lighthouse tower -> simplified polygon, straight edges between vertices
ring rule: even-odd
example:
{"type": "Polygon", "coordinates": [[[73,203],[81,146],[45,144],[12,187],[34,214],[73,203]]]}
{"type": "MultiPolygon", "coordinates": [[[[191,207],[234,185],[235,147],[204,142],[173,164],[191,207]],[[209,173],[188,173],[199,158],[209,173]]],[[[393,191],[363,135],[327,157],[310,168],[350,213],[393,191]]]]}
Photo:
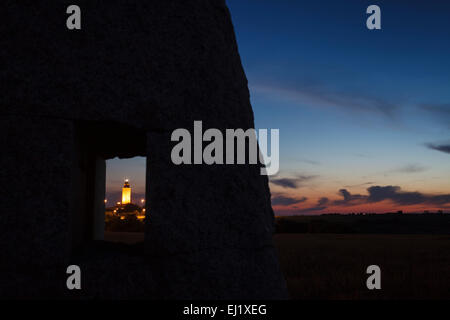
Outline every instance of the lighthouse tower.
{"type": "Polygon", "coordinates": [[[131,203],[131,188],[128,179],[125,179],[124,185],[122,189],[122,205],[125,205],[131,203]]]}

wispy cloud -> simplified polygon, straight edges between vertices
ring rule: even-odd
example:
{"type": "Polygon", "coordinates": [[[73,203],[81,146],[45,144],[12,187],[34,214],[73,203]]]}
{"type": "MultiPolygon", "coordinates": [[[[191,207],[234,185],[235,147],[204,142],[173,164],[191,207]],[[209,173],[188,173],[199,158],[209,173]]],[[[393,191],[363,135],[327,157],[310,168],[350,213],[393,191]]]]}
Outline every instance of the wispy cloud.
{"type": "Polygon", "coordinates": [[[353,185],[349,185],[343,187],[348,188],[360,187],[362,186],[374,184],[376,182],[366,182],[364,183],[357,184],[353,185]]]}
{"type": "Polygon", "coordinates": [[[355,91],[354,92],[336,91],[331,90],[323,86],[300,85],[295,87],[291,87],[280,85],[272,85],[258,84],[252,86],[252,90],[259,91],[259,92],[275,94],[296,100],[300,103],[312,103],[324,106],[330,106],[353,110],[354,111],[369,112],[381,114],[390,118],[392,118],[397,108],[396,104],[381,98],[355,91]]]}
{"type": "Polygon", "coordinates": [[[427,168],[421,165],[417,164],[408,164],[391,170],[391,172],[408,173],[416,173],[425,171],[427,168]]]}
{"type": "Polygon", "coordinates": [[[275,195],[277,196],[273,196],[271,200],[273,206],[287,206],[300,203],[307,201],[307,197],[303,197],[299,199],[292,197],[285,196],[281,195],[275,195]]]}
{"type": "Polygon", "coordinates": [[[320,162],[315,160],[307,159],[301,158],[303,159],[299,159],[300,162],[309,163],[307,164],[316,165],[320,165],[320,162]]]}
{"type": "Polygon", "coordinates": [[[424,110],[428,112],[438,121],[444,124],[448,127],[450,128],[450,103],[448,104],[423,104],[419,106],[424,110]]]}
{"type": "Polygon", "coordinates": [[[270,180],[270,183],[284,188],[288,188],[295,189],[300,187],[304,185],[304,183],[316,178],[318,176],[316,175],[298,175],[298,176],[291,178],[274,178],[270,180]]]}
{"type": "Polygon", "coordinates": [[[321,197],[317,202],[315,206],[310,207],[302,209],[299,209],[295,210],[295,213],[299,214],[304,213],[308,213],[325,210],[327,207],[328,202],[329,204],[329,199],[326,197],[321,197]]]}

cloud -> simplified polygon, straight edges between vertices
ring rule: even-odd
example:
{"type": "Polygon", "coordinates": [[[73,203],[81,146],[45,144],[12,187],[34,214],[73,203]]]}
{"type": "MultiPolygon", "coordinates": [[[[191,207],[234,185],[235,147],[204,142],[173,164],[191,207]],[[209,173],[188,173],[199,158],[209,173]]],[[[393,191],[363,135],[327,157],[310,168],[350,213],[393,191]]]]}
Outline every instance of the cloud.
{"type": "Polygon", "coordinates": [[[305,197],[298,199],[281,195],[273,196],[271,201],[273,206],[277,206],[278,205],[283,206],[287,206],[300,203],[307,201],[307,198],[305,197]]]}
{"type": "Polygon", "coordinates": [[[392,172],[407,173],[415,173],[422,172],[426,170],[426,167],[416,164],[409,164],[404,166],[403,166],[396,169],[392,170],[392,172]]]}
{"type": "Polygon", "coordinates": [[[399,186],[372,186],[367,189],[369,195],[351,194],[347,189],[341,189],[339,192],[343,199],[334,201],[333,204],[340,206],[348,206],[360,204],[367,204],[379,202],[386,200],[390,200],[396,204],[401,205],[413,205],[417,204],[438,205],[442,205],[450,203],[450,194],[442,195],[431,195],[418,192],[414,192],[402,191],[399,186]]]}
{"type": "Polygon", "coordinates": [[[304,159],[299,159],[300,162],[309,163],[307,164],[316,165],[320,165],[320,162],[315,160],[307,159],[302,158],[304,159]]]}
{"type": "Polygon", "coordinates": [[[323,197],[318,200],[316,205],[315,206],[303,209],[296,210],[295,213],[308,213],[312,212],[325,210],[327,207],[328,202],[329,204],[329,200],[327,197],[323,197]]]}
{"type": "Polygon", "coordinates": [[[338,194],[342,195],[343,199],[344,200],[336,200],[332,203],[335,205],[343,206],[348,205],[354,205],[366,202],[367,196],[362,195],[358,194],[353,194],[353,195],[346,189],[340,189],[338,194]]]}
{"type": "Polygon", "coordinates": [[[363,153],[355,153],[357,154],[353,154],[356,156],[362,158],[373,158],[373,156],[363,153]]]}
{"type": "Polygon", "coordinates": [[[450,116],[450,104],[422,104],[421,107],[425,110],[432,112],[444,114],[448,114],[446,115],[450,116]]]}
{"type": "Polygon", "coordinates": [[[317,205],[318,206],[322,206],[328,203],[329,201],[329,199],[325,197],[323,197],[319,199],[317,205]]]}
{"type": "Polygon", "coordinates": [[[346,188],[360,187],[361,186],[374,184],[376,182],[367,182],[359,184],[351,185],[343,186],[346,188]]]}
{"type": "Polygon", "coordinates": [[[324,86],[314,85],[315,86],[298,84],[294,86],[271,85],[258,84],[252,87],[252,89],[265,93],[280,95],[297,101],[300,103],[312,103],[327,106],[339,107],[345,109],[350,109],[353,111],[369,112],[381,114],[390,118],[392,118],[397,108],[396,104],[372,95],[366,95],[358,92],[336,91],[332,91],[324,86]]]}
{"type": "MultiPolygon", "coordinates": [[[[340,189],[339,192],[343,199],[331,201],[326,197],[319,198],[315,205],[307,208],[301,209],[295,206],[290,208],[289,213],[292,214],[304,214],[316,212],[331,208],[334,206],[351,206],[365,204],[371,204],[389,200],[393,202],[394,204],[407,206],[412,205],[427,205],[438,206],[441,208],[450,208],[450,194],[445,194],[441,195],[437,194],[425,194],[417,192],[402,191],[399,186],[374,186],[367,188],[367,194],[352,194],[346,189],[340,189]]],[[[286,205],[294,204],[295,199],[286,197],[286,205]]],[[[301,199],[297,199],[298,203],[307,201],[306,197],[301,199]]]]}
{"type": "Polygon", "coordinates": [[[367,202],[373,203],[376,202],[380,202],[386,200],[392,200],[394,203],[402,205],[411,205],[423,203],[425,202],[425,196],[418,192],[402,192],[400,187],[396,186],[375,186],[367,189],[370,195],[367,198],[367,202]]]}
{"type": "Polygon", "coordinates": [[[427,143],[426,146],[430,149],[439,151],[450,154],[450,143],[446,144],[439,144],[427,143]]]}
{"type": "Polygon", "coordinates": [[[450,128],[450,104],[423,104],[419,106],[424,110],[428,111],[435,118],[440,122],[445,124],[446,126],[450,128]]]}
{"type": "Polygon", "coordinates": [[[311,180],[317,177],[316,175],[300,175],[294,178],[279,178],[271,179],[270,182],[271,183],[275,185],[280,186],[284,188],[288,188],[295,189],[302,186],[304,182],[310,181],[311,180]]]}
{"type": "Polygon", "coordinates": [[[277,179],[272,179],[271,178],[270,183],[280,186],[284,188],[293,188],[293,189],[297,188],[297,179],[285,178],[279,178],[277,179]]]}

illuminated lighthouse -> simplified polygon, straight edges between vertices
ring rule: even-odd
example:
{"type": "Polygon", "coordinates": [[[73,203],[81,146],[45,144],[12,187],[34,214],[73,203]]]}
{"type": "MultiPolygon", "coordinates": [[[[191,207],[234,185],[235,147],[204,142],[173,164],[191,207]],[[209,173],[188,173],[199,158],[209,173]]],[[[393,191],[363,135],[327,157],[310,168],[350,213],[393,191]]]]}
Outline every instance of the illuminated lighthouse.
{"type": "Polygon", "coordinates": [[[125,205],[131,203],[131,188],[128,179],[125,179],[124,185],[122,189],[122,205],[125,205]]]}

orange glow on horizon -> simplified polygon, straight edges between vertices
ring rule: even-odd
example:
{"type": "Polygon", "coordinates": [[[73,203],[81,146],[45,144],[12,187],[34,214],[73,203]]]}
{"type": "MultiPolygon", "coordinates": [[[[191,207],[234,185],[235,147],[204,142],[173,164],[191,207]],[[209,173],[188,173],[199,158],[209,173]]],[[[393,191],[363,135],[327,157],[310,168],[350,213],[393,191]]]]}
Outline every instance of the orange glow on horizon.
{"type": "Polygon", "coordinates": [[[403,211],[403,213],[421,213],[428,211],[431,213],[441,210],[445,212],[450,210],[447,208],[438,207],[434,205],[419,204],[417,205],[400,205],[388,200],[375,203],[370,203],[348,206],[340,206],[332,204],[333,200],[330,200],[328,205],[324,205],[324,210],[314,210],[316,202],[313,201],[287,206],[276,205],[272,206],[275,213],[275,215],[285,216],[286,215],[314,215],[338,213],[339,214],[362,213],[370,213],[381,214],[385,213],[403,211]]]}

